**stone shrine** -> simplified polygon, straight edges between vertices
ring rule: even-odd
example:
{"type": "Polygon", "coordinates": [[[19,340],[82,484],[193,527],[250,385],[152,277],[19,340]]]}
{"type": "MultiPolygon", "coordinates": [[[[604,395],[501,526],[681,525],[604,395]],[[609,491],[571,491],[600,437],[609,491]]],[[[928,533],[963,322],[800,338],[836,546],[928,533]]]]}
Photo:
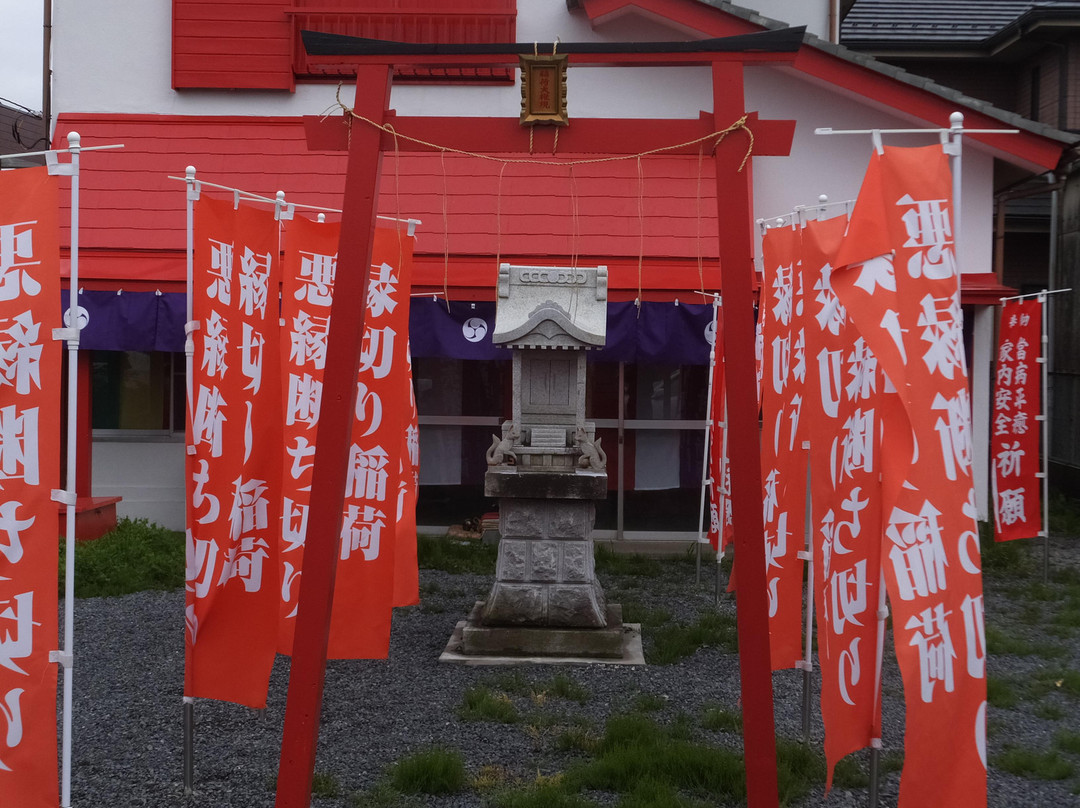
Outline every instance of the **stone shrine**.
{"type": "Polygon", "coordinates": [[[594,423],[585,420],[586,349],[603,347],[606,337],[607,268],[512,266],[504,263],[499,269],[494,342],[513,349],[513,419],[504,423],[488,451],[485,495],[498,498],[500,535],[495,582],[486,601],[479,602],[462,628],[461,645],[463,654],[551,655],[597,657],[622,657],[623,631],[619,606],[608,604],[595,574],[592,535],[596,502],[607,496],[606,456],[595,436],[594,423]]]}

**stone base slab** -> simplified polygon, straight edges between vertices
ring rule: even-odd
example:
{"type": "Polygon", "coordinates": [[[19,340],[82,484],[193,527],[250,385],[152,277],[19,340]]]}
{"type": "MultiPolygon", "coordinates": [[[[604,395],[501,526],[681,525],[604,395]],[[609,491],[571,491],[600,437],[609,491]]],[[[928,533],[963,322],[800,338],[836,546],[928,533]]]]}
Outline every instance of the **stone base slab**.
{"type": "Polygon", "coordinates": [[[625,630],[621,617],[621,605],[607,604],[607,625],[599,628],[546,628],[507,626],[486,626],[481,623],[484,602],[478,600],[467,619],[461,623],[455,633],[460,639],[459,653],[465,656],[544,657],[607,659],[620,659],[624,656],[625,630]]]}
{"type": "Polygon", "coordinates": [[[497,467],[489,469],[485,475],[485,496],[536,499],[604,500],[607,496],[607,472],[576,469],[572,466],[567,471],[521,470],[516,467],[497,467]]]}

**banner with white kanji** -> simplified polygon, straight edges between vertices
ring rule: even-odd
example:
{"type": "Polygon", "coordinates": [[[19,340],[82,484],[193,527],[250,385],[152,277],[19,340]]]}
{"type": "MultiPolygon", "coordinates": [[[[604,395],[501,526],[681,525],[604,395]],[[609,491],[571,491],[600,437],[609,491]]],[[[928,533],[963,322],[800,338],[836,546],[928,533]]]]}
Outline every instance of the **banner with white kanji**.
{"type": "Polygon", "coordinates": [[[420,604],[417,548],[417,530],[416,509],[418,494],[419,464],[419,441],[418,412],[412,378],[412,362],[411,351],[407,343],[406,354],[408,373],[406,384],[409,405],[405,428],[402,436],[395,544],[395,569],[393,606],[400,607],[420,604]]]}
{"type": "Polygon", "coordinates": [[[803,658],[802,617],[804,561],[798,555],[804,549],[807,470],[807,451],[803,448],[804,432],[801,415],[806,370],[803,286],[799,262],[800,230],[790,228],[772,228],[764,234],[762,248],[764,270],[760,310],[762,346],[761,383],[761,470],[763,485],[763,517],[768,595],[771,662],[773,670],[792,668],[803,658]]]}
{"type": "MultiPolygon", "coordinates": [[[[376,227],[353,426],[327,656],[340,659],[381,658],[388,654],[391,607],[418,603],[415,516],[418,440],[408,352],[408,326],[413,238],[389,228],[376,227]]],[[[311,481],[324,379],[327,337],[336,273],[340,223],[320,223],[297,217],[286,224],[282,300],[283,339],[290,347],[281,354],[284,425],[282,458],[281,588],[278,647],[282,653],[291,654],[308,518],[311,481]]]]}
{"type": "Polygon", "coordinates": [[[291,654],[297,612],[304,543],[307,531],[309,502],[324,374],[330,314],[341,223],[317,222],[297,216],[285,224],[281,311],[282,332],[281,371],[281,394],[284,417],[282,429],[281,524],[279,543],[280,581],[279,652],[291,654]]]}
{"type": "Polygon", "coordinates": [[[1040,431],[1042,366],[1040,362],[1042,327],[1042,303],[1037,299],[1006,301],[1002,307],[992,419],[991,453],[993,466],[993,482],[996,541],[1003,541],[1039,536],[1043,529],[1042,518],[1040,472],[1040,431]]]}
{"type": "Polygon", "coordinates": [[[876,675],[879,633],[885,629],[876,617],[880,590],[881,520],[881,445],[883,380],[874,356],[831,287],[832,263],[847,228],[847,217],[807,222],[802,236],[802,268],[807,292],[806,347],[809,364],[803,414],[811,437],[810,458],[812,509],[813,593],[818,630],[817,644],[821,681],[821,702],[827,770],[826,791],[830,789],[836,763],[848,754],[868,746],[880,733],[879,689],[876,675]]]}
{"type": "Polygon", "coordinates": [[[187,437],[187,520],[185,696],[227,700],[253,707],[265,707],[268,682],[276,650],[278,590],[278,526],[281,521],[280,500],[275,494],[280,488],[281,404],[279,394],[278,336],[279,332],[278,225],[273,212],[202,198],[194,203],[194,277],[192,290],[194,361],[189,387],[187,437]]]}
{"type": "MultiPolygon", "coordinates": [[[[406,439],[411,420],[411,371],[408,352],[408,330],[411,284],[413,239],[400,230],[379,227],[375,230],[357,385],[357,398],[344,495],[344,508],[336,577],[328,650],[329,659],[387,658],[396,579],[395,556],[399,507],[404,510],[400,481],[403,474],[413,475],[406,439]]],[[[411,594],[402,588],[403,599],[411,594]]],[[[415,528],[410,539],[415,544],[415,528]]]]}
{"type": "Polygon", "coordinates": [[[898,392],[903,411],[886,412],[882,456],[884,532],[882,563],[892,611],[895,648],[904,683],[906,708],[905,753],[898,808],[984,808],[987,802],[985,645],[981,567],[972,475],[971,414],[957,270],[953,242],[952,180],[948,162],[940,146],[910,149],[888,147],[872,156],[838,259],[831,285],[886,376],[898,392]]]}
{"type": "Polygon", "coordinates": [[[0,796],[0,804],[31,808],[54,808],[58,803],[56,705],[57,665],[48,658],[58,644],[57,539],[57,508],[50,491],[59,487],[61,358],[62,343],[53,339],[53,328],[60,328],[60,273],[57,180],[43,167],[0,172],[0,796]]]}

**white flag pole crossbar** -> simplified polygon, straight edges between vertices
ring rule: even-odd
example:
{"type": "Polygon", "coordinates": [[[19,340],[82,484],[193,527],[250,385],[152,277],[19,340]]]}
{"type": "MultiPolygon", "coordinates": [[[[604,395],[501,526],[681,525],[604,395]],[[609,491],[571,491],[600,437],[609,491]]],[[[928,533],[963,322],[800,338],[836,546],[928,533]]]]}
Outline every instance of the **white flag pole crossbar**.
{"type": "Polygon", "coordinates": [[[811,205],[796,205],[792,212],[783,214],[775,217],[759,218],[757,223],[762,233],[773,227],[794,226],[796,222],[805,223],[807,217],[815,213],[822,214],[833,207],[843,207],[846,215],[850,215],[855,202],[854,198],[837,202],[828,202],[827,195],[821,195],[817,204],[811,205]]]}
{"type": "MultiPolygon", "coordinates": [[[[339,209],[303,203],[284,202],[284,192],[280,191],[275,199],[234,187],[198,179],[192,180],[196,189],[196,196],[200,187],[206,187],[224,191],[233,194],[238,203],[240,199],[265,203],[276,206],[280,205],[290,212],[296,209],[302,209],[333,213],[342,213],[339,209]]],[[[404,219],[381,215],[377,215],[377,219],[404,223],[408,225],[408,236],[414,235],[416,227],[423,222],[414,218],[404,219]]],[[[167,175],[167,179],[189,182],[189,178],[167,175]]],[[[291,213],[281,217],[291,219],[291,213]]]]}
{"type": "Polygon", "coordinates": [[[30,152],[23,152],[0,155],[0,161],[11,158],[21,158],[44,155],[47,157],[66,153],[85,152],[91,151],[124,148],[124,144],[111,144],[105,145],[83,147],[73,146],[66,149],[53,149],[30,152]]]}
{"type": "MultiPolygon", "coordinates": [[[[822,127],[814,129],[814,134],[820,135],[875,134],[937,134],[942,135],[955,131],[951,128],[912,128],[841,130],[835,130],[830,127],[822,127]]],[[[1016,129],[963,129],[963,134],[1019,134],[1020,130],[1016,129]]]]}
{"type": "Polygon", "coordinates": [[[1072,292],[1072,287],[1053,290],[1043,290],[1038,292],[1012,296],[1002,297],[1000,298],[1000,302],[1004,302],[1008,301],[1042,297],[1061,293],[1072,292]]]}

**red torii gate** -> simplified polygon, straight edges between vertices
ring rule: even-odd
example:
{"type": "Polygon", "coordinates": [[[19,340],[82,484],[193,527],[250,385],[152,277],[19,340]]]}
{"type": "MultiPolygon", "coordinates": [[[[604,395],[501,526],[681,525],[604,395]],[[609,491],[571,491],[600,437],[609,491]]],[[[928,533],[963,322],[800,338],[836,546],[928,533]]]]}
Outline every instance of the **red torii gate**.
{"type": "MultiPolygon", "coordinates": [[[[452,68],[517,66],[519,54],[533,53],[535,45],[412,45],[304,32],[309,64],[314,70],[345,66],[357,70],[355,112],[373,125],[354,118],[347,129],[340,119],[308,119],[308,144],[314,150],[348,150],[338,266],[349,271],[338,271],[328,339],[318,441],[314,462],[308,529],[279,770],[276,808],[309,807],[322,701],[330,617],[359,360],[368,280],[383,150],[427,150],[418,140],[467,152],[528,152],[530,137],[515,118],[401,117],[388,109],[394,67],[425,65],[452,68]],[[398,140],[381,126],[388,124],[411,140],[398,140]]],[[[752,174],[745,137],[728,137],[713,145],[716,177],[729,421],[741,427],[730,431],[732,506],[740,581],[736,596],[743,709],[752,716],[743,729],[749,805],[762,808],[778,806],[773,705],[754,355],[752,174]]],[[[559,131],[560,148],[571,153],[634,155],[673,143],[688,143],[727,128],[744,116],[743,68],[746,63],[792,63],[802,40],[802,28],[691,42],[558,44],[572,66],[710,66],[712,73],[713,112],[694,119],[576,119],[559,131]]],[[[795,121],[761,121],[751,113],[744,124],[753,135],[753,155],[789,155],[795,121]]],[[[697,143],[666,154],[698,154],[697,143]]],[[[540,52],[552,53],[555,47],[548,42],[540,52]]],[[[539,140],[555,137],[541,129],[539,140]]]]}

